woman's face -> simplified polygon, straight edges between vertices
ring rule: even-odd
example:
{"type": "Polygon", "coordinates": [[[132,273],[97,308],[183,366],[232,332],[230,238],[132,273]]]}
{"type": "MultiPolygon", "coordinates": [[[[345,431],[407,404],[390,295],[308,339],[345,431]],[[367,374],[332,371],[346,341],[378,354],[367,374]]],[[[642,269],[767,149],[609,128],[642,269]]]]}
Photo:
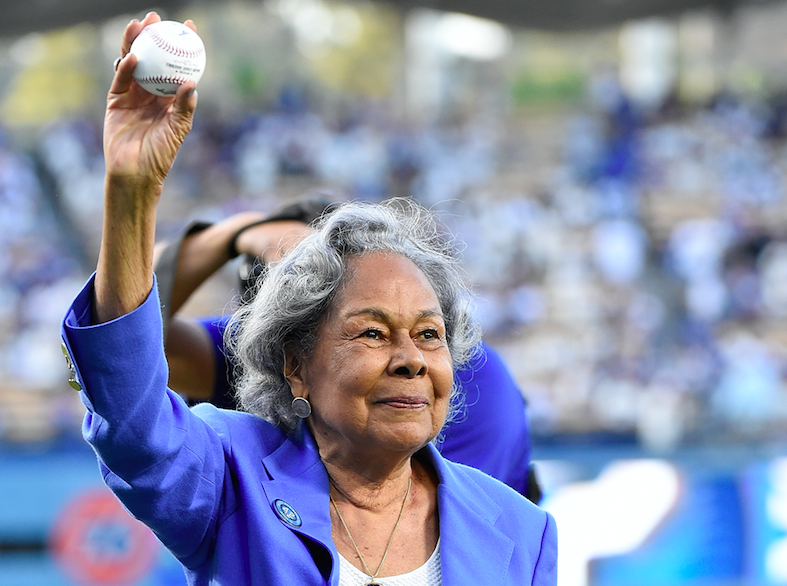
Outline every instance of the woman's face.
{"type": "Polygon", "coordinates": [[[318,342],[312,354],[304,358],[291,377],[293,394],[306,397],[313,407],[309,422],[324,457],[336,450],[355,454],[412,453],[427,443],[439,432],[446,418],[453,381],[452,363],[446,340],[445,327],[439,302],[425,275],[409,260],[396,254],[370,253],[347,261],[348,278],[335,299],[320,329],[318,342]]]}

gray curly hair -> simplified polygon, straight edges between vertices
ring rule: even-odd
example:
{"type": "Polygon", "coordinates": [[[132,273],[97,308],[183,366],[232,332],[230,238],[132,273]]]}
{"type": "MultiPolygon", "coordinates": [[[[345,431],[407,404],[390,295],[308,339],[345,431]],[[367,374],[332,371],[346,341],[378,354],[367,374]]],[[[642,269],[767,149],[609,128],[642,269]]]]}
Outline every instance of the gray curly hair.
{"type": "MultiPolygon", "coordinates": [[[[440,229],[433,213],[409,199],[395,198],[378,204],[353,202],[342,203],[315,223],[315,232],[302,241],[279,261],[268,268],[253,301],[239,308],[235,313],[225,333],[225,341],[233,356],[238,377],[236,395],[242,409],[260,416],[288,432],[296,429],[298,418],[291,409],[292,394],[285,376],[285,350],[306,356],[316,347],[318,331],[346,277],[346,259],[374,252],[389,252],[408,258],[426,275],[438,298],[445,322],[447,343],[455,368],[466,363],[472,358],[480,337],[478,325],[471,315],[471,293],[466,283],[453,245],[440,229]]],[[[463,399],[454,383],[448,420],[455,416],[463,399]]]]}

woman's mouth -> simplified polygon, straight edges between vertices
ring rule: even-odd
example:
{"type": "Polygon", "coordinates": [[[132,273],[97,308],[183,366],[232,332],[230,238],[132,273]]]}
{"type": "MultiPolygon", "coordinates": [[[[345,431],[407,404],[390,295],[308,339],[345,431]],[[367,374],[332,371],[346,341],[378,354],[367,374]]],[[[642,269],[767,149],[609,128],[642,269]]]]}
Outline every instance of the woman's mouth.
{"type": "Polygon", "coordinates": [[[424,398],[420,397],[393,397],[380,401],[380,403],[399,409],[415,409],[424,407],[428,405],[428,401],[424,398]]]}

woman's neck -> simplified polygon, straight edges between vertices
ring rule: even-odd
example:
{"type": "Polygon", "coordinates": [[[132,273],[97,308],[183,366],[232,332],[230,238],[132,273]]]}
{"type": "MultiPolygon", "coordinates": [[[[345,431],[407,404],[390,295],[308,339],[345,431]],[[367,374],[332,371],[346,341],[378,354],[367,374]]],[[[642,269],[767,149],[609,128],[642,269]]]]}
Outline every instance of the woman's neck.
{"type": "Polygon", "coordinates": [[[381,510],[401,502],[402,495],[414,474],[414,466],[420,466],[409,457],[394,464],[383,466],[381,461],[366,467],[359,467],[357,461],[349,462],[343,459],[333,459],[329,457],[323,459],[329,478],[333,496],[340,501],[346,501],[359,508],[371,510],[381,510]]]}

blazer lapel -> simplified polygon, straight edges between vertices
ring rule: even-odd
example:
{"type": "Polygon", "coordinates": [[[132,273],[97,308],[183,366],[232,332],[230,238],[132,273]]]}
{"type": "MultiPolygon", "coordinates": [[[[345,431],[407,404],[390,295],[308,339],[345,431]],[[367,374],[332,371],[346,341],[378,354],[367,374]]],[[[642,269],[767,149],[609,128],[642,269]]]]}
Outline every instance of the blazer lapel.
{"type": "Polygon", "coordinates": [[[507,573],[514,549],[514,542],[494,526],[495,521],[505,512],[475,484],[471,478],[447,467],[444,461],[434,448],[430,446],[431,457],[440,478],[438,489],[438,506],[440,523],[442,574],[444,584],[457,585],[502,584],[507,573]]]}
{"type": "Polygon", "coordinates": [[[286,441],[275,451],[263,459],[263,464],[271,479],[262,481],[263,488],[270,505],[277,514],[284,525],[319,543],[328,550],[335,560],[335,549],[331,535],[330,506],[328,491],[328,478],[311,434],[302,427],[293,434],[290,441],[286,441]]]}
{"type": "MultiPolygon", "coordinates": [[[[503,583],[514,549],[514,542],[494,526],[496,520],[505,512],[475,484],[471,478],[448,466],[431,443],[420,452],[432,461],[439,476],[438,497],[443,583],[454,586],[503,583]]],[[[291,438],[262,461],[271,479],[262,482],[269,503],[284,525],[320,544],[329,552],[334,564],[338,558],[331,536],[330,506],[328,477],[311,434],[302,426],[291,438]]]]}

